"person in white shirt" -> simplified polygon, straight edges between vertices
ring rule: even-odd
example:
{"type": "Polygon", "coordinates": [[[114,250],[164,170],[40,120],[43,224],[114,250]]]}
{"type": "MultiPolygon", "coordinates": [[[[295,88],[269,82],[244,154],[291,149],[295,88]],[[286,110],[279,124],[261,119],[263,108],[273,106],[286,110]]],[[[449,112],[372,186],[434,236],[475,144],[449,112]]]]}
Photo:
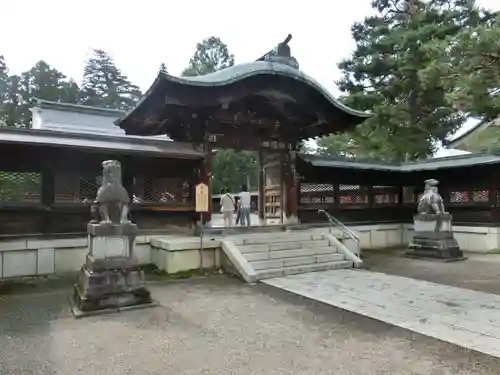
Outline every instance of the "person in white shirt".
{"type": "Polygon", "coordinates": [[[233,197],[228,193],[228,189],[224,187],[221,191],[222,195],[220,201],[221,211],[223,216],[224,222],[225,227],[232,227],[233,225],[233,213],[235,209],[235,202],[233,197]]]}
{"type": "Polygon", "coordinates": [[[244,226],[249,226],[251,225],[250,221],[251,201],[251,196],[246,185],[244,185],[243,184],[241,193],[239,195],[239,201],[241,213],[241,225],[244,226]]]}

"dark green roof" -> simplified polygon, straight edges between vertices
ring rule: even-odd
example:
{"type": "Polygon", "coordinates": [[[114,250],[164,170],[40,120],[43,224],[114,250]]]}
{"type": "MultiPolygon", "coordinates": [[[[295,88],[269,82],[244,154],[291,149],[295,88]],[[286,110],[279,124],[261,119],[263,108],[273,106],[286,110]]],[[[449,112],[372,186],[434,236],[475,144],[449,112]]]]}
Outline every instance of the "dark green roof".
{"type": "Polygon", "coordinates": [[[311,155],[303,154],[299,155],[300,159],[307,163],[317,167],[334,168],[340,168],[383,171],[405,172],[428,171],[440,169],[459,168],[500,163],[500,153],[474,153],[465,155],[428,159],[419,161],[395,163],[372,161],[361,161],[343,158],[327,156],[311,155]]]}
{"type": "Polygon", "coordinates": [[[2,127],[0,130],[0,148],[4,145],[16,145],[21,147],[30,146],[37,146],[63,148],[72,148],[91,151],[160,157],[170,158],[201,159],[204,157],[204,153],[198,150],[191,144],[143,137],[107,135],[101,134],[89,134],[48,130],[30,129],[21,129],[9,127],[2,127]]]}
{"type": "MultiPolygon", "coordinates": [[[[172,82],[187,86],[198,87],[213,87],[229,85],[253,76],[262,75],[271,75],[280,76],[297,80],[312,87],[321,93],[332,105],[345,112],[353,116],[357,116],[363,119],[370,117],[371,114],[350,108],[337,99],[333,97],[329,91],[313,78],[303,72],[288,65],[267,61],[255,61],[236,65],[205,75],[190,77],[178,77],[160,72],[155,82],[156,83],[163,80],[172,82]]],[[[148,91],[152,89],[155,83],[148,91]]]]}
{"type": "MultiPolygon", "coordinates": [[[[232,85],[240,84],[242,85],[254,78],[259,76],[263,79],[261,85],[257,87],[248,85],[246,90],[240,90],[240,95],[248,96],[265,94],[276,98],[289,97],[291,101],[300,102],[299,95],[306,95],[307,89],[320,94],[319,99],[308,106],[317,105],[323,108],[312,112],[318,116],[319,122],[329,127],[335,127],[334,131],[345,130],[361,123],[372,114],[351,109],[335,98],[320,84],[316,80],[299,70],[288,65],[272,61],[256,61],[237,65],[206,75],[191,77],[176,77],[160,72],[152,85],[147,91],[137,106],[115,121],[115,124],[121,127],[129,134],[151,134],[144,127],[145,120],[151,117],[153,113],[166,104],[170,104],[182,106],[198,106],[194,95],[185,94],[188,92],[194,93],[199,89],[220,88],[220,90],[215,90],[213,95],[209,95],[211,101],[209,105],[215,105],[228,98],[232,85]],[[299,89],[291,90],[287,89],[286,84],[296,85],[298,83],[303,87],[299,89]],[[183,94],[176,94],[182,90],[183,94]]],[[[316,136],[324,134],[313,134],[316,136]]]]}

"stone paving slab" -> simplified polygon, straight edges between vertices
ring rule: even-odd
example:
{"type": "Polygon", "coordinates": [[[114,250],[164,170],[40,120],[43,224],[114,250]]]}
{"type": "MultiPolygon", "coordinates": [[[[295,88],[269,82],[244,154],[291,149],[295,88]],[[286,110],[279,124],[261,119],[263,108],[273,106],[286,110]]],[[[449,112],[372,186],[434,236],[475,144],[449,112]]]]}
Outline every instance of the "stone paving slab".
{"type": "Polygon", "coordinates": [[[496,358],[428,337],[262,284],[248,285],[235,278],[220,276],[170,282],[161,281],[149,284],[152,295],[160,304],[155,308],[75,319],[70,312],[68,296],[71,292],[72,280],[18,293],[14,290],[0,295],[0,375],[7,375],[225,375],[487,375],[500,375],[500,361],[496,358]]]}
{"type": "Polygon", "coordinates": [[[500,358],[500,296],[418,280],[363,270],[334,270],[296,275],[261,281],[266,284],[312,299],[419,333],[466,348],[474,350],[500,358]]]}

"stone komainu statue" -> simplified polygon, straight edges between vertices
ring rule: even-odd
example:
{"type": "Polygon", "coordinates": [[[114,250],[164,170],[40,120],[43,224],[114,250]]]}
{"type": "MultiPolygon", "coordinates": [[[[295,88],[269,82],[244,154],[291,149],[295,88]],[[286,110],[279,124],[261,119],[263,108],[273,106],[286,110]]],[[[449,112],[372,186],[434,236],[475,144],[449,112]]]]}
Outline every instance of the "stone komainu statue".
{"type": "Polygon", "coordinates": [[[102,175],[102,185],[98,190],[96,199],[91,208],[91,212],[93,219],[90,223],[113,224],[127,224],[131,222],[128,219],[130,198],[127,191],[122,184],[121,164],[115,160],[102,161],[103,170],[102,175]]]}
{"type": "Polygon", "coordinates": [[[423,214],[444,214],[446,213],[441,195],[438,192],[438,187],[439,182],[435,179],[425,180],[425,189],[423,194],[418,203],[417,212],[423,214]]]}

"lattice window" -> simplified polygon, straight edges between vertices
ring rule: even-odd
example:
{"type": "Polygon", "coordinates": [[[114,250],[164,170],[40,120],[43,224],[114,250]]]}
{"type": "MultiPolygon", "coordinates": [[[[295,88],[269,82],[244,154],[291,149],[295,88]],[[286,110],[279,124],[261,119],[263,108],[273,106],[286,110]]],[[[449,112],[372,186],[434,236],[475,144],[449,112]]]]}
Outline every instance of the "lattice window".
{"type": "Polygon", "coordinates": [[[416,203],[416,191],[415,187],[409,186],[404,186],[402,189],[402,195],[403,203],[406,204],[416,203]]]}
{"type": "Polygon", "coordinates": [[[182,178],[169,178],[171,177],[161,178],[156,177],[152,178],[144,178],[143,192],[142,196],[134,194],[134,202],[139,203],[173,204],[176,205],[190,204],[190,186],[189,182],[182,178]]]}
{"type": "Polygon", "coordinates": [[[265,186],[279,186],[281,183],[281,178],[280,167],[278,166],[270,166],[272,167],[267,167],[265,170],[265,186]]]}
{"type": "Polygon", "coordinates": [[[474,190],[472,193],[472,201],[475,203],[488,203],[489,201],[489,190],[485,189],[481,190],[477,189],[479,190],[474,190]]]}
{"type": "Polygon", "coordinates": [[[468,191],[451,191],[450,194],[449,198],[450,203],[455,204],[459,204],[468,203],[469,201],[469,197],[470,195],[468,191]]]}
{"type": "Polygon", "coordinates": [[[399,196],[397,187],[391,186],[373,186],[374,198],[374,205],[391,205],[399,203],[399,196]]]}
{"type": "Polygon", "coordinates": [[[40,173],[28,172],[8,172],[0,171],[0,203],[6,204],[25,203],[41,203],[41,184],[42,178],[40,173]]]}
{"type": "Polygon", "coordinates": [[[361,204],[365,205],[368,204],[368,189],[366,186],[354,185],[345,185],[341,184],[339,187],[339,203],[347,205],[351,204],[353,205],[357,204],[361,204]]]}
{"type": "Polygon", "coordinates": [[[280,205],[280,196],[277,194],[272,194],[272,192],[266,192],[265,199],[265,216],[269,218],[274,218],[279,216],[281,203],[280,205]]]}
{"type": "Polygon", "coordinates": [[[333,184],[302,183],[300,186],[300,203],[303,205],[313,205],[334,204],[334,188],[333,184]]]}
{"type": "Polygon", "coordinates": [[[133,203],[144,203],[144,198],[143,200],[144,194],[144,179],[141,175],[141,177],[133,177],[133,203]]]}
{"type": "Polygon", "coordinates": [[[54,187],[55,191],[54,203],[90,203],[94,201],[97,195],[97,192],[102,182],[102,177],[99,175],[86,175],[84,176],[72,173],[63,174],[61,173],[55,175],[54,187]]]}

